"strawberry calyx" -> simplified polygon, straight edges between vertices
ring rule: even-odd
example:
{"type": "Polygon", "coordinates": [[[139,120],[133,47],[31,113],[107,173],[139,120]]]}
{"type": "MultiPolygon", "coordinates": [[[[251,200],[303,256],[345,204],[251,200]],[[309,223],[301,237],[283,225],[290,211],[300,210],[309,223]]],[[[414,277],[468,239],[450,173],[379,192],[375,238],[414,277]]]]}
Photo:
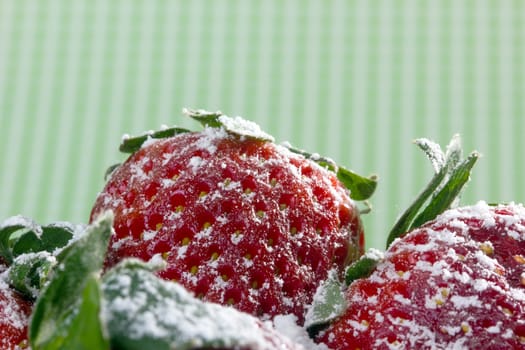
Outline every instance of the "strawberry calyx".
{"type": "MultiPolygon", "coordinates": [[[[227,133],[236,137],[247,138],[257,140],[263,142],[275,142],[274,138],[270,135],[262,130],[257,124],[239,117],[232,118],[225,115],[221,111],[211,112],[200,109],[193,109],[183,108],[183,114],[201,123],[204,127],[217,128],[223,128],[227,133]]],[[[376,175],[365,177],[358,174],[339,165],[334,161],[328,158],[293,147],[288,144],[283,144],[289,151],[303,156],[306,158],[335,173],[337,177],[346,188],[350,190],[350,196],[353,200],[362,201],[369,199],[373,194],[377,186],[378,178],[376,175]]],[[[175,127],[165,127],[158,131],[149,131],[141,135],[133,137],[126,135],[124,136],[120,145],[119,150],[124,153],[134,153],[141,149],[149,140],[168,138],[181,134],[193,132],[191,130],[174,126],[175,127]]],[[[105,174],[106,179],[119,165],[119,163],[110,167],[105,174]]]]}
{"type": "MultiPolygon", "coordinates": [[[[183,114],[201,123],[204,127],[219,128],[224,128],[225,131],[232,135],[264,141],[273,142],[275,138],[261,130],[257,124],[243,119],[239,117],[233,118],[226,116],[221,111],[211,112],[201,109],[195,110],[193,109],[183,108],[183,114]]],[[[119,150],[124,153],[134,153],[140,149],[149,139],[160,139],[172,137],[178,134],[192,132],[191,130],[174,126],[175,127],[164,127],[158,131],[149,131],[144,134],[134,137],[124,136],[120,145],[119,150]]]]}
{"type": "Polygon", "coordinates": [[[259,125],[251,121],[246,120],[240,117],[231,118],[223,114],[219,111],[215,112],[210,112],[203,110],[195,110],[184,108],[182,113],[200,122],[205,127],[212,127],[217,128],[221,127],[230,134],[240,137],[253,139],[266,142],[273,142],[275,141],[273,137],[262,130],[259,125]]]}

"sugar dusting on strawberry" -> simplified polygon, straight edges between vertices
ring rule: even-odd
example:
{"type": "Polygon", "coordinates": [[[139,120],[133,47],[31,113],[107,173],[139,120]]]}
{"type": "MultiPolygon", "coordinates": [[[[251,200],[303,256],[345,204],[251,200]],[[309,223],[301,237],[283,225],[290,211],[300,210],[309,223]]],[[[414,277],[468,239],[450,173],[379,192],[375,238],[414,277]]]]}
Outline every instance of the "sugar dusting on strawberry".
{"type": "Polygon", "coordinates": [[[396,240],[385,254],[384,259],[370,276],[353,282],[345,293],[349,304],[347,311],[320,336],[320,340],[334,349],[447,348],[482,348],[486,349],[525,348],[525,285],[522,278],[525,271],[525,207],[514,204],[494,206],[481,202],[474,206],[448,210],[436,219],[396,240]]]}
{"type": "MultiPolygon", "coordinates": [[[[25,300],[4,281],[4,272],[0,276],[0,348],[7,350],[23,349],[23,348],[27,347],[27,333],[29,318],[31,311],[31,303],[25,300]]],[[[0,272],[4,268],[0,267],[0,272]]]]}
{"type": "Polygon", "coordinates": [[[108,257],[108,267],[128,256],[149,260],[160,255],[167,263],[167,268],[158,274],[165,279],[177,281],[206,301],[233,305],[240,310],[265,318],[292,312],[302,322],[306,305],[312,301],[313,294],[330,269],[335,268],[342,272],[345,266],[363,253],[363,230],[356,205],[349,197],[349,192],[334,174],[310,160],[270,141],[250,125],[243,125],[249,132],[240,136],[227,130],[238,127],[240,120],[222,119],[222,127],[206,127],[203,131],[183,133],[166,139],[150,139],[122,165],[115,170],[92,210],[92,219],[109,208],[115,213],[115,231],[108,257]]]}

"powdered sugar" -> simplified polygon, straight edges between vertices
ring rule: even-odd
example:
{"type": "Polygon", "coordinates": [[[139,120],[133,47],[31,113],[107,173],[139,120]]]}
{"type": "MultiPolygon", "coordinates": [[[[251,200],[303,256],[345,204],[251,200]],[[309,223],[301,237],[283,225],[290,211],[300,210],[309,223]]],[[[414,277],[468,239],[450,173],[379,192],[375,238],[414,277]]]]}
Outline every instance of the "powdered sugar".
{"type": "Polygon", "coordinates": [[[323,344],[317,344],[312,341],[304,328],[297,325],[297,318],[293,315],[279,315],[274,318],[273,323],[274,328],[281,333],[285,335],[296,343],[304,346],[306,350],[328,350],[327,346],[323,344]]]}
{"type": "Polygon", "coordinates": [[[2,321],[17,329],[23,329],[27,326],[28,322],[28,318],[24,316],[21,312],[21,308],[16,299],[14,299],[12,290],[5,280],[5,273],[0,274],[0,312],[2,319],[2,321]]]}
{"type": "MultiPolygon", "coordinates": [[[[112,296],[112,302],[103,305],[103,318],[120,332],[124,333],[131,339],[173,339],[174,344],[186,344],[198,348],[210,343],[221,344],[225,347],[236,346],[261,350],[273,350],[275,344],[280,344],[285,349],[303,349],[299,346],[292,346],[284,337],[279,341],[275,338],[276,334],[271,324],[261,322],[253,317],[230,308],[220,306],[215,304],[202,302],[196,299],[181,286],[175,283],[160,281],[153,283],[137,283],[141,274],[140,281],[153,282],[153,277],[145,272],[136,271],[132,276],[126,275],[112,274],[104,286],[105,293],[112,296]]],[[[290,325],[285,326],[290,329],[290,325]]]]}
{"type": "Polygon", "coordinates": [[[273,137],[262,130],[259,125],[253,122],[244,119],[240,117],[231,118],[222,114],[219,119],[225,129],[229,131],[232,131],[238,134],[246,137],[250,137],[262,140],[274,141],[273,137]]]}

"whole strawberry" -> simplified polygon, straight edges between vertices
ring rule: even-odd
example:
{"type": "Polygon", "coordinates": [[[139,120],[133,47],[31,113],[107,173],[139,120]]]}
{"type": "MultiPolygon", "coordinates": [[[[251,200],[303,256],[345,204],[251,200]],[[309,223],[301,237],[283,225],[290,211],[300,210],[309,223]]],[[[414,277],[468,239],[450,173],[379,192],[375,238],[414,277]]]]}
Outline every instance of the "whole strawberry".
{"type": "MultiPolygon", "coordinates": [[[[249,122],[203,111],[187,112],[204,123],[206,128],[198,133],[174,128],[174,136],[157,140],[151,137],[143,146],[140,138],[138,150],[111,174],[110,179],[96,201],[91,215],[92,219],[108,209],[115,213],[115,234],[112,239],[107,263],[110,267],[128,255],[148,260],[160,255],[168,266],[157,274],[165,279],[177,281],[206,301],[235,305],[237,309],[259,316],[293,313],[303,320],[304,306],[310,302],[319,283],[334,268],[340,271],[363,252],[363,232],[357,207],[336,174],[304,156],[272,142],[271,138],[249,122]]],[[[134,145],[134,139],[123,142],[123,148],[134,145]]],[[[323,159],[314,157],[322,164],[337,169],[323,159]]]]}
{"type": "Polygon", "coordinates": [[[481,201],[478,205],[447,211],[434,220],[416,229],[394,242],[386,253],[384,258],[369,277],[353,282],[346,292],[348,307],[345,313],[322,334],[320,340],[333,349],[373,349],[408,348],[457,349],[461,348],[480,349],[516,349],[525,347],[525,207],[513,204],[491,207],[481,201]]]}
{"type": "Polygon", "coordinates": [[[27,339],[27,334],[29,319],[32,307],[30,302],[25,300],[17,293],[0,277],[0,348],[7,350],[23,349],[28,346],[27,339]]]}

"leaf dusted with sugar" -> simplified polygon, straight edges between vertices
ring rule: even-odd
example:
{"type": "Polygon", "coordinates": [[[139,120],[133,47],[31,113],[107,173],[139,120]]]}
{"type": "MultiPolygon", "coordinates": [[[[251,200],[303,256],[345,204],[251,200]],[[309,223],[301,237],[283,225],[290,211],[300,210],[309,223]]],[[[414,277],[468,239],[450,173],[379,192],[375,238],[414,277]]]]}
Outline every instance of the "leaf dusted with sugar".
{"type": "Polygon", "coordinates": [[[179,284],[160,279],[154,275],[141,262],[127,261],[116,267],[103,278],[103,289],[105,304],[104,315],[111,338],[112,348],[129,350],[151,348],[160,350],[213,349],[223,349],[227,348],[260,350],[281,349],[300,349],[256,318],[230,308],[211,303],[205,303],[195,298],[179,284]]]}
{"type": "Polygon", "coordinates": [[[178,127],[173,127],[157,131],[147,133],[139,136],[133,137],[123,137],[119,150],[124,153],[133,153],[139,150],[148,140],[155,139],[160,139],[174,136],[178,134],[190,132],[190,130],[178,127]]]}
{"type": "Polygon", "coordinates": [[[387,239],[387,248],[396,238],[400,237],[408,231],[417,227],[434,218],[445,210],[454,206],[459,200],[460,195],[463,188],[470,178],[470,173],[479,156],[478,152],[474,151],[464,160],[462,160],[462,150],[459,135],[454,135],[447,147],[446,153],[443,153],[439,146],[431,141],[424,139],[420,139],[416,140],[416,144],[426,153],[432,164],[436,172],[427,185],[414,201],[400,217],[391,230],[387,239]]]}
{"type": "Polygon", "coordinates": [[[98,344],[96,348],[102,350],[108,348],[107,341],[103,335],[101,322],[98,318],[100,298],[98,297],[96,277],[102,267],[111,233],[112,221],[112,214],[103,214],[93,224],[89,226],[81,237],[62,251],[58,257],[59,265],[55,268],[53,277],[47,286],[41,293],[35,307],[29,332],[32,347],[36,349],[49,350],[78,348],[78,344],[98,344]],[[90,324],[82,324],[86,321],[90,324]]]}
{"type": "Polygon", "coordinates": [[[343,290],[343,285],[337,277],[336,273],[333,269],[326,280],[320,286],[317,290],[312,304],[307,313],[305,325],[310,335],[314,335],[324,328],[334,319],[343,312],[346,306],[343,290]]]}

